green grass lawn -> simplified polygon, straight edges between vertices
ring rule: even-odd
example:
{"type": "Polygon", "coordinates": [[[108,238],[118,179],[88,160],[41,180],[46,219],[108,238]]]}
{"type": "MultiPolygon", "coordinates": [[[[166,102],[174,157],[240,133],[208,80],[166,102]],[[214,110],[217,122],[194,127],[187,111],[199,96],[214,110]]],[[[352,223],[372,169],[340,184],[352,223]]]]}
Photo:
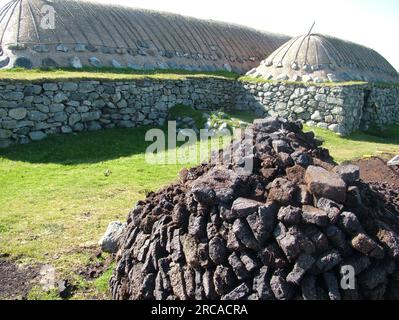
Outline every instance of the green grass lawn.
{"type": "MultiPolygon", "coordinates": [[[[129,212],[138,200],[145,198],[146,194],[176,180],[182,167],[193,166],[201,162],[198,157],[188,164],[160,165],[148,164],[145,159],[145,150],[152,142],[145,142],[145,134],[149,128],[115,129],[104,131],[67,135],[52,136],[43,141],[24,145],[17,145],[0,151],[0,184],[2,192],[0,194],[0,253],[7,253],[24,263],[52,263],[61,277],[71,278],[79,284],[83,280],[76,276],[75,270],[88,264],[99,239],[110,222],[116,220],[125,221],[129,212]]],[[[42,299],[47,298],[36,287],[30,296],[42,299]]],[[[210,148],[207,142],[197,143],[196,148],[210,148]]],[[[172,154],[177,150],[171,150],[166,155],[172,154]]],[[[81,288],[86,288],[85,281],[81,288]]]]}
{"type": "Polygon", "coordinates": [[[315,128],[305,127],[305,130],[314,131],[317,137],[324,141],[324,147],[330,150],[331,154],[337,162],[343,162],[375,155],[384,154],[399,154],[399,125],[392,125],[380,130],[370,130],[367,132],[357,132],[348,137],[341,137],[332,133],[327,130],[315,128]]]}
{"type": "MultiPolygon", "coordinates": [[[[8,253],[25,263],[50,263],[55,266],[60,276],[72,278],[79,286],[83,295],[76,297],[85,297],[84,292],[103,292],[109,272],[95,283],[88,284],[76,275],[76,270],[87,264],[92,256],[92,251],[110,221],[117,220],[124,221],[137,200],[144,198],[147,192],[157,189],[177,179],[179,170],[188,165],[153,165],[146,163],[144,153],[150,142],[144,142],[146,128],[112,129],[107,131],[91,132],[76,134],[52,136],[43,141],[14,146],[0,151],[0,253],[8,253]]],[[[391,126],[383,132],[357,133],[347,138],[341,138],[328,131],[312,128],[325,142],[325,147],[329,148],[337,161],[344,161],[381,152],[399,153],[399,126],[391,126]]],[[[232,114],[233,119],[249,122],[253,120],[252,115],[246,112],[236,112],[232,114]]],[[[31,296],[43,298],[36,290],[31,296]]],[[[203,146],[208,142],[201,142],[197,146],[203,146]]],[[[189,165],[196,165],[198,159],[189,165]]]]}
{"type": "Polygon", "coordinates": [[[154,190],[175,179],[182,165],[146,165],[144,153],[148,144],[144,140],[146,128],[125,130],[121,129],[76,135],[53,136],[45,141],[24,146],[16,146],[4,151],[0,151],[0,183],[2,190],[0,197],[0,251],[44,261],[51,259],[53,254],[71,253],[81,245],[93,245],[99,238],[105,227],[111,220],[124,219],[137,200],[144,197],[149,190],[154,190]]]}
{"type": "MultiPolygon", "coordinates": [[[[97,242],[105,230],[109,222],[116,220],[125,221],[129,210],[133,208],[136,201],[145,197],[146,193],[174,181],[183,165],[151,165],[146,163],[144,153],[148,143],[144,142],[145,128],[140,129],[121,129],[92,133],[84,133],[79,135],[55,136],[49,138],[45,141],[24,146],[15,146],[7,150],[0,151],[0,184],[2,192],[0,194],[0,253],[7,253],[25,263],[52,263],[61,278],[71,278],[76,282],[81,282],[74,272],[89,263],[97,242]]],[[[32,296],[44,298],[37,293],[32,296]]]]}

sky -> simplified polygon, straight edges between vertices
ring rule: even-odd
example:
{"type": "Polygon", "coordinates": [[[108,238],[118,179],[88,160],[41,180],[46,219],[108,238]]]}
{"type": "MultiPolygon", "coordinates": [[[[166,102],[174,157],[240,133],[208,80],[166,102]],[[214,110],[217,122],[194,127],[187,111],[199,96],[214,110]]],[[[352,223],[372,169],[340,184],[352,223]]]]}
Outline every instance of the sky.
{"type": "MultiPolygon", "coordinates": [[[[97,2],[110,3],[115,3],[128,6],[158,10],[182,14],[194,17],[237,23],[261,30],[295,36],[307,33],[313,22],[317,22],[313,32],[327,34],[358,43],[374,49],[384,56],[395,68],[399,71],[399,42],[397,36],[399,29],[399,0],[336,0],[332,1],[318,0],[208,0],[193,1],[187,0],[92,0],[97,2]]],[[[0,5],[6,1],[0,0],[0,5]]]]}

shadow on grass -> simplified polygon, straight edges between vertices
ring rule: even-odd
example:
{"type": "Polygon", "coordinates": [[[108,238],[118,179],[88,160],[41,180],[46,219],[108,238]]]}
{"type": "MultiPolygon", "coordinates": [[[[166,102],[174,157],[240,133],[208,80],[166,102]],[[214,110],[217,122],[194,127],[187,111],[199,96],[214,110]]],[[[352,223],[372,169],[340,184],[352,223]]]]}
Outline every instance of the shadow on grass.
{"type": "MultiPolygon", "coordinates": [[[[120,128],[103,130],[92,132],[84,132],[66,135],[64,134],[51,135],[42,141],[32,142],[25,145],[14,145],[4,149],[0,149],[0,158],[31,163],[55,163],[65,165],[91,164],[145,153],[147,147],[154,142],[145,142],[145,136],[147,131],[155,127],[142,127],[127,129],[120,128]]],[[[243,121],[252,122],[254,118],[247,112],[236,111],[230,115],[243,121]]],[[[176,116],[196,116],[201,118],[203,112],[186,108],[183,109],[189,113],[180,114],[182,110],[180,107],[176,112],[176,116]]],[[[167,133],[166,125],[162,130],[167,133]]],[[[184,142],[178,142],[178,146],[184,144],[184,142]]]]}
{"type": "Polygon", "coordinates": [[[335,134],[330,131],[326,129],[319,129],[321,128],[306,126],[305,124],[305,131],[314,131],[319,138],[323,139],[327,139],[338,146],[341,145],[347,145],[351,143],[351,142],[384,144],[389,145],[399,145],[399,125],[390,125],[382,129],[374,128],[367,131],[359,131],[355,132],[348,136],[343,137],[335,134]]]}
{"type": "Polygon", "coordinates": [[[397,145],[399,144],[399,125],[391,125],[382,129],[372,128],[367,131],[363,132],[354,132],[351,136],[342,138],[349,141],[354,141],[375,143],[379,143],[397,145]]]}
{"type": "MultiPolygon", "coordinates": [[[[153,142],[145,142],[145,136],[146,132],[154,127],[139,127],[141,128],[123,129],[108,129],[108,130],[65,135],[60,134],[50,136],[44,140],[30,143],[26,145],[14,145],[6,149],[0,149],[0,157],[11,160],[33,163],[55,163],[65,165],[90,164],[141,154],[144,154],[147,148],[153,142]]],[[[364,132],[357,132],[348,137],[344,138],[337,136],[330,132],[321,131],[321,139],[324,135],[336,147],[348,148],[351,142],[363,142],[392,145],[399,145],[399,125],[391,125],[382,130],[374,129],[364,132]]],[[[248,122],[252,122],[253,118],[246,113],[238,112],[234,115],[241,119],[247,117],[248,122]]],[[[162,129],[166,132],[165,128],[162,129]]]]}
{"type": "Polygon", "coordinates": [[[146,148],[153,142],[145,142],[145,134],[149,127],[140,127],[142,128],[124,129],[110,129],[102,131],[86,132],[75,134],[62,135],[62,134],[50,136],[44,140],[30,143],[26,145],[14,145],[6,149],[0,149],[0,157],[16,161],[20,161],[32,163],[56,163],[64,165],[89,164],[145,153],[146,148]]]}

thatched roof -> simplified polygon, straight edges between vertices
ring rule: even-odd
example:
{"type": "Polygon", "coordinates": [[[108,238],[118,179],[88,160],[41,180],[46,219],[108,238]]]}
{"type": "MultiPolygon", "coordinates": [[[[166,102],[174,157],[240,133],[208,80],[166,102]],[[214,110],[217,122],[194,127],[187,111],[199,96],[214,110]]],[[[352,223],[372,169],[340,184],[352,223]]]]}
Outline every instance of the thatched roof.
{"type": "Polygon", "coordinates": [[[235,70],[247,71],[258,64],[264,56],[269,54],[289,39],[288,37],[260,32],[256,30],[236,25],[184,17],[179,15],[112,5],[106,5],[93,2],[70,0],[12,0],[0,10],[0,43],[3,51],[0,67],[4,67],[6,58],[11,61],[6,65],[11,67],[17,58],[25,58],[34,66],[54,63],[64,66],[70,64],[72,58],[77,57],[83,65],[90,65],[89,59],[95,57],[105,66],[132,65],[152,67],[184,67],[194,69],[229,68],[229,64],[235,70]],[[43,6],[51,5],[55,10],[55,29],[42,28],[42,22],[47,14],[43,6]]]}
{"type": "Polygon", "coordinates": [[[336,82],[349,81],[392,82],[399,82],[398,73],[385,58],[375,51],[369,48],[350,42],[329,36],[317,34],[311,34],[297,37],[287,42],[266,58],[258,68],[251,70],[248,74],[269,79],[282,80],[305,81],[322,82],[329,81],[336,82]]]}

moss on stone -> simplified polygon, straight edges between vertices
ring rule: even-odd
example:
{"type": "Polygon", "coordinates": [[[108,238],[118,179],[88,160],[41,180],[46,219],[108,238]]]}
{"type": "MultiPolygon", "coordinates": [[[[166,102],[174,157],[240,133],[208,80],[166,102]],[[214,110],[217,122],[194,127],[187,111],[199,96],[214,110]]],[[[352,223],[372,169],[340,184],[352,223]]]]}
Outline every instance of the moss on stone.
{"type": "Polygon", "coordinates": [[[28,70],[21,68],[17,68],[4,70],[0,70],[0,81],[39,82],[47,80],[68,81],[91,80],[113,81],[116,80],[136,80],[145,79],[174,80],[191,79],[189,78],[200,79],[211,78],[229,80],[235,80],[240,76],[234,72],[220,71],[211,72],[197,71],[190,71],[177,69],[155,70],[151,71],[137,70],[126,68],[117,69],[108,67],[98,68],[86,67],[79,70],[70,68],[50,69],[34,69],[28,70]]]}

